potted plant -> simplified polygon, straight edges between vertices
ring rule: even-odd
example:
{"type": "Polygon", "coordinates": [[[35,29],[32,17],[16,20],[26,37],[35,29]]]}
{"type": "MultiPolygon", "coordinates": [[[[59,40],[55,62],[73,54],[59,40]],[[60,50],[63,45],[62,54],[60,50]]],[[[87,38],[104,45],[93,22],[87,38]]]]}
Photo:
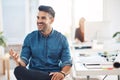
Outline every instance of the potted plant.
{"type": "Polygon", "coordinates": [[[113,34],[113,38],[118,37],[116,38],[117,42],[120,42],[120,32],[116,32],[113,34]]]}
{"type": "Polygon", "coordinates": [[[6,47],[6,41],[4,35],[3,37],[3,32],[0,32],[0,46],[6,47]]]}
{"type": "Polygon", "coordinates": [[[3,37],[3,32],[0,32],[0,55],[3,55],[4,53],[4,47],[6,47],[6,40],[4,36],[3,37]]]}

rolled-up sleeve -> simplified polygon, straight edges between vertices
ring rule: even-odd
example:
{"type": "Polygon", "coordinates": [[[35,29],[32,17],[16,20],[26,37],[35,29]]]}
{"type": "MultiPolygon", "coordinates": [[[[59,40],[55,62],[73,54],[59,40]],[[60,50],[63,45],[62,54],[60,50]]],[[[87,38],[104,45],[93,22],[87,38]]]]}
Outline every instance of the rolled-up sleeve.
{"type": "Polygon", "coordinates": [[[21,55],[20,56],[22,60],[23,60],[26,65],[29,63],[30,55],[31,55],[30,44],[30,39],[29,35],[25,38],[22,48],[21,55]]]}
{"type": "Polygon", "coordinates": [[[65,36],[63,39],[62,46],[63,44],[63,47],[61,59],[62,60],[61,67],[63,67],[67,65],[72,66],[72,59],[70,53],[69,45],[67,40],[65,36]]]}

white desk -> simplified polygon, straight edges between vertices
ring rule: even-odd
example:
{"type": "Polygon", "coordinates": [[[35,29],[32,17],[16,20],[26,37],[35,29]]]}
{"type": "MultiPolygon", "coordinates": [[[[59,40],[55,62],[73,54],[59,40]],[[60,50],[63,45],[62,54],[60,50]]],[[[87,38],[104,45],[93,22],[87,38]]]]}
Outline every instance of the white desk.
{"type": "MultiPolygon", "coordinates": [[[[78,54],[82,53],[86,54],[84,53],[88,54],[86,56],[90,54],[91,54],[91,52],[95,53],[96,51],[100,51],[98,50],[92,49],[94,50],[88,49],[87,50],[83,49],[81,50],[74,50],[72,51],[73,57],[73,64],[74,62],[73,66],[72,75],[73,75],[73,79],[75,79],[81,76],[87,76],[87,80],[91,79],[90,78],[90,76],[95,75],[117,75],[118,76],[118,80],[120,80],[120,76],[119,78],[120,73],[120,69],[118,69],[112,68],[114,69],[108,68],[94,69],[90,69],[86,68],[83,64],[83,62],[93,59],[95,60],[93,61],[96,61],[101,62],[101,63],[105,61],[104,58],[103,58],[99,56],[95,57],[97,56],[93,56],[96,58],[94,59],[95,58],[88,59],[87,57],[83,59],[83,57],[79,57],[81,56],[78,54]]],[[[117,61],[120,60],[120,53],[118,57],[117,56],[117,61]]]]}

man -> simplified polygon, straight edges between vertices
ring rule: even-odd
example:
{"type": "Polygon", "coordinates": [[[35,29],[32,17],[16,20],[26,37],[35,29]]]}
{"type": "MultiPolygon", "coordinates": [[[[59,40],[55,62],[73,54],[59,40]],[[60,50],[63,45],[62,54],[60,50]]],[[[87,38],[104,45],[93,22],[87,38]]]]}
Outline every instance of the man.
{"type": "Polygon", "coordinates": [[[39,10],[37,18],[37,22],[38,30],[31,32],[33,33],[28,34],[24,41],[24,43],[22,49],[20,57],[16,52],[11,49],[9,52],[9,53],[13,59],[14,59],[18,66],[15,68],[14,73],[17,80],[63,80],[67,74],[69,74],[72,64],[71,59],[69,47],[66,37],[59,32],[53,29],[51,25],[54,21],[55,13],[52,7],[48,6],[45,6],[43,5],[38,8],[39,10]],[[28,68],[25,67],[28,66],[28,68]]]}

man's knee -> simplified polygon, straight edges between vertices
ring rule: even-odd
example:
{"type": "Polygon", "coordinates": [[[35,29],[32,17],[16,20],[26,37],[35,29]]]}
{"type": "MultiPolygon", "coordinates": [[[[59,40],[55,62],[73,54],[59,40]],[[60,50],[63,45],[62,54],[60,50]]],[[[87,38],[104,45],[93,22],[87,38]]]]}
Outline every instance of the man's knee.
{"type": "Polygon", "coordinates": [[[14,74],[15,76],[19,76],[21,73],[22,75],[22,73],[25,68],[26,67],[18,66],[14,69],[14,74]]]}

